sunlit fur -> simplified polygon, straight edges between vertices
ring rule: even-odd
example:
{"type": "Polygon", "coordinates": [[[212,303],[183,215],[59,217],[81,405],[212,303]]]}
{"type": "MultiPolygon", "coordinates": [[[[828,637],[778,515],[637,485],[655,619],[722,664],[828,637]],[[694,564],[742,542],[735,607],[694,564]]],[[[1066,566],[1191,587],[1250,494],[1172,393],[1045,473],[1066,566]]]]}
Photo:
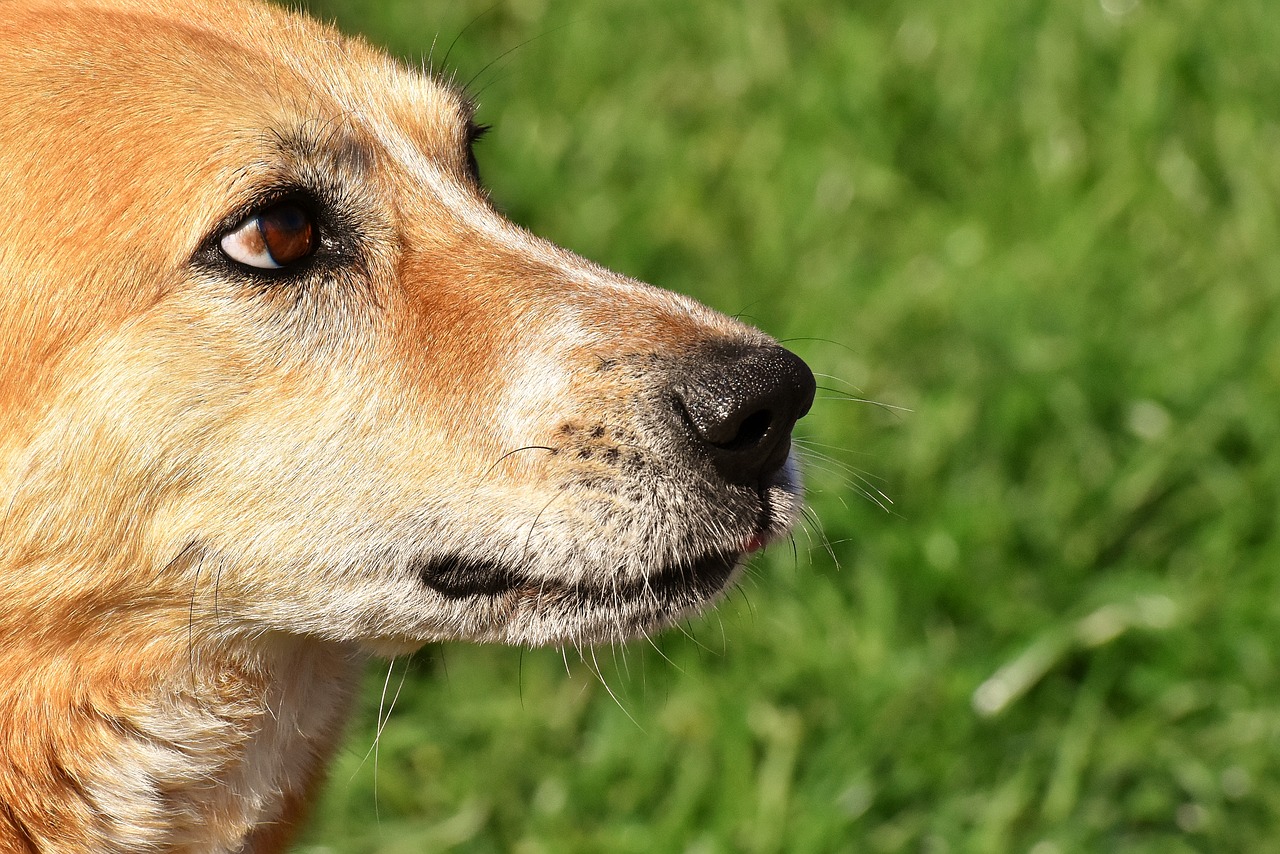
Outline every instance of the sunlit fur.
{"type": "Polygon", "coordinates": [[[799,507],[792,464],[760,488],[731,487],[691,464],[671,430],[665,387],[708,341],[767,342],[765,336],[686,299],[616,275],[528,234],[497,215],[466,166],[470,103],[448,84],[404,69],[360,41],[274,8],[230,1],[0,2],[0,590],[0,851],[280,851],[287,843],[339,734],[362,659],[453,637],[529,644],[601,642],[661,627],[715,596],[720,585],[658,588],[710,555],[727,555],[726,573],[749,547],[786,532],[799,507]],[[272,195],[292,187],[324,198],[337,259],[294,278],[267,280],[218,257],[218,239],[272,195]],[[522,582],[501,592],[442,592],[423,581],[425,569],[443,557],[504,570],[522,582]]]}

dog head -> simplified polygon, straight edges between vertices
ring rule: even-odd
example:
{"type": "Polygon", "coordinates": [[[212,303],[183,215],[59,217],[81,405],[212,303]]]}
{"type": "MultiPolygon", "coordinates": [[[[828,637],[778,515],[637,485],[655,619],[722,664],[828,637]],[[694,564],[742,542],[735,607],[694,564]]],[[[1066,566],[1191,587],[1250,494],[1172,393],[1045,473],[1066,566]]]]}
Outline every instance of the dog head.
{"type": "Polygon", "coordinates": [[[789,530],[801,497],[789,434],[812,401],[814,378],[804,363],[759,332],[684,298],[604,270],[509,223],[489,203],[470,148],[477,134],[472,102],[449,83],[400,67],[363,43],[272,8],[229,2],[192,6],[139,2],[18,2],[0,5],[0,195],[10,213],[0,224],[0,439],[7,507],[2,536],[7,588],[106,620],[160,619],[164,613],[204,637],[282,632],[355,642],[389,651],[448,636],[527,643],[600,641],[649,631],[707,602],[728,584],[744,557],[789,530]]]}

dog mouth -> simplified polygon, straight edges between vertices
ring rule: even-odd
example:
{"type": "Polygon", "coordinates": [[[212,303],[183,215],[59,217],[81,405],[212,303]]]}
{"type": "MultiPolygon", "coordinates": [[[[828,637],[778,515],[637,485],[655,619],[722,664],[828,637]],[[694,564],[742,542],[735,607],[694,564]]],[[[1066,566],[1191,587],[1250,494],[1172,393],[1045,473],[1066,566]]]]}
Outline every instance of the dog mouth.
{"type": "Polygon", "coordinates": [[[686,599],[691,604],[712,597],[725,587],[745,552],[735,550],[710,553],[692,561],[671,565],[639,578],[617,577],[564,582],[552,577],[539,577],[504,565],[499,562],[454,555],[424,561],[415,568],[423,584],[446,598],[458,600],[479,597],[553,601],[568,597],[586,606],[643,600],[668,603],[686,599]]]}
{"type": "Polygon", "coordinates": [[[517,560],[500,553],[491,557],[454,549],[438,555],[421,554],[406,567],[417,585],[453,615],[453,632],[474,640],[539,645],[569,642],[577,644],[622,641],[663,628],[710,605],[730,587],[744,562],[790,530],[790,513],[784,497],[797,492],[790,474],[780,473],[776,482],[758,489],[754,525],[735,538],[688,549],[683,553],[656,559],[644,570],[640,554],[598,555],[575,569],[572,556],[517,560]]]}

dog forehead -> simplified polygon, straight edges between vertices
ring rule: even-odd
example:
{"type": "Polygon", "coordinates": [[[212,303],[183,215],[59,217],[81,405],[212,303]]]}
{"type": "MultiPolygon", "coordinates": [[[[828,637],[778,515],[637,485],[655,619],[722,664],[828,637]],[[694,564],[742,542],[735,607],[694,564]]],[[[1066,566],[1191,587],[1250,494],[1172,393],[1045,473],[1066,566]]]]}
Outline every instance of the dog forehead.
{"type": "Polygon", "coordinates": [[[269,181],[294,159],[352,163],[383,143],[387,127],[396,129],[395,140],[428,159],[456,158],[467,136],[472,107],[468,99],[436,77],[411,71],[359,39],[346,37],[324,24],[258,3],[224,2],[193,4],[180,0],[162,5],[141,0],[13,0],[0,3],[0,122],[0,176],[18,193],[24,184],[46,186],[28,204],[53,206],[40,220],[51,227],[78,210],[110,224],[122,245],[131,237],[129,223],[162,206],[175,213],[160,224],[147,215],[148,228],[173,228],[173,239],[163,242],[180,254],[233,205],[236,188],[269,181]],[[170,196],[184,204],[157,204],[170,196]]]}
{"type": "Polygon", "coordinates": [[[197,143],[228,142],[234,137],[253,143],[252,130],[292,130],[305,123],[376,127],[397,126],[429,154],[458,145],[465,138],[474,107],[462,92],[439,77],[409,69],[359,38],[347,36],[321,22],[267,4],[234,0],[156,2],[152,0],[12,0],[0,4],[0,69],[10,61],[21,76],[42,75],[49,85],[25,88],[57,96],[73,108],[81,91],[90,104],[110,106],[113,124],[144,123],[152,128],[187,121],[182,138],[197,143]],[[106,88],[114,89],[110,98],[100,97],[106,88]]]}

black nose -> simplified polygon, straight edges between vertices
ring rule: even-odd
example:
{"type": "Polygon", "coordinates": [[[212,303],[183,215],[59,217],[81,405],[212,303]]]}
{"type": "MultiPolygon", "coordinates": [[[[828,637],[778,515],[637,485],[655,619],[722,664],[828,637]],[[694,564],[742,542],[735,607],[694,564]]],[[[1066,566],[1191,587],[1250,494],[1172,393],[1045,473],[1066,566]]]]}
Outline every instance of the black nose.
{"type": "Polygon", "coordinates": [[[719,347],[701,355],[674,389],[677,409],[690,429],[697,447],[708,455],[722,476],[732,483],[756,486],[782,466],[789,455],[791,432],[796,421],[810,410],[815,391],[815,380],[809,367],[795,354],[775,345],[736,345],[719,347]]]}

